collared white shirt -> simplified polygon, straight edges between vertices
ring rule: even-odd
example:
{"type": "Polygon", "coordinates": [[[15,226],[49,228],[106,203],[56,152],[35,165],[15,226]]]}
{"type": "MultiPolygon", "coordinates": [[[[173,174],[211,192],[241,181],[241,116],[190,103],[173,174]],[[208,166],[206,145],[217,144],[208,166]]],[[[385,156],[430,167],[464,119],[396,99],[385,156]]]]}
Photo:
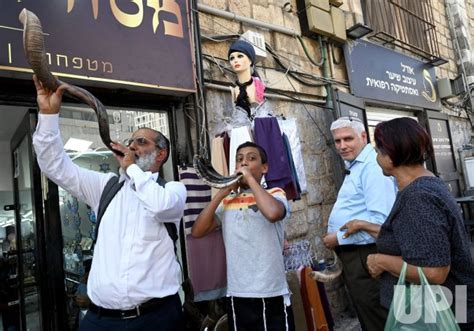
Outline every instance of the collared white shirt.
{"type": "MultiPolygon", "coordinates": [[[[125,184],[110,203],[102,217],[91,270],[88,281],[88,295],[92,302],[99,306],[112,309],[129,309],[152,298],[163,297],[177,293],[181,279],[181,271],[174,252],[174,247],[163,222],[174,222],[178,225],[183,213],[186,196],[186,190],[184,184],[177,182],[168,182],[164,188],[156,183],[158,173],[144,172],[136,165],[132,164],[120,178],[125,184]]],[[[106,174],[82,168],[74,164],[64,151],[59,131],[59,115],[39,114],[39,121],[33,140],[39,166],[48,177],[71,194],[86,203],[97,213],[101,194],[107,182],[114,174],[106,174]]]]}

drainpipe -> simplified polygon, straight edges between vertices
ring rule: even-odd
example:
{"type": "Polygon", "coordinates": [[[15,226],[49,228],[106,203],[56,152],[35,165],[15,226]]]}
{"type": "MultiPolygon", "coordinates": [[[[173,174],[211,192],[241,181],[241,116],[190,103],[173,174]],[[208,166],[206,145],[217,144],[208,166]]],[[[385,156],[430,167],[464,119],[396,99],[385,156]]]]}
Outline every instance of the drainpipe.
{"type": "MultiPolygon", "coordinates": [[[[323,40],[321,52],[323,61],[323,77],[326,79],[331,78],[330,67],[328,55],[328,50],[329,44],[327,39],[326,36],[323,40]]],[[[326,107],[330,109],[333,109],[333,96],[332,87],[331,83],[326,83],[325,86],[327,95],[326,98],[326,107]]]]}

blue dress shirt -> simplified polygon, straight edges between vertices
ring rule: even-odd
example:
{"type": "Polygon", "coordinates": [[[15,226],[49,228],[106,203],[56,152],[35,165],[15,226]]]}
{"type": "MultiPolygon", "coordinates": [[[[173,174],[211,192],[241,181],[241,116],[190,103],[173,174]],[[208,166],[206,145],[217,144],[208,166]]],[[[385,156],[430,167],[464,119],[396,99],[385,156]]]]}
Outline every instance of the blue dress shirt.
{"type": "Polygon", "coordinates": [[[339,230],[341,226],[354,219],[367,221],[376,224],[383,224],[389,214],[395,200],[397,189],[396,183],[393,177],[384,176],[381,169],[376,160],[376,153],[373,147],[368,143],[354,161],[346,164],[351,174],[347,174],[341,187],[329,218],[328,225],[328,233],[337,232],[337,238],[339,245],[346,245],[350,244],[363,245],[374,243],[375,239],[371,235],[364,231],[360,231],[344,239],[343,236],[345,232],[339,230]]]}

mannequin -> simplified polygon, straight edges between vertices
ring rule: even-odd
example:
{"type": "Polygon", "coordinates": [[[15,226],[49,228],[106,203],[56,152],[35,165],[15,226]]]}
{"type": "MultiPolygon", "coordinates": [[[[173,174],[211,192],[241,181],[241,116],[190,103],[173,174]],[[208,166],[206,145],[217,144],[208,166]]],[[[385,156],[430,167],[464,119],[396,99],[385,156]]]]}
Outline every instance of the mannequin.
{"type": "Polygon", "coordinates": [[[252,109],[262,103],[264,99],[264,85],[254,72],[254,68],[256,56],[253,46],[247,42],[242,40],[238,40],[229,47],[228,56],[230,64],[237,77],[236,86],[232,88],[233,99],[236,106],[242,108],[245,112],[250,121],[255,115],[252,109]]]}

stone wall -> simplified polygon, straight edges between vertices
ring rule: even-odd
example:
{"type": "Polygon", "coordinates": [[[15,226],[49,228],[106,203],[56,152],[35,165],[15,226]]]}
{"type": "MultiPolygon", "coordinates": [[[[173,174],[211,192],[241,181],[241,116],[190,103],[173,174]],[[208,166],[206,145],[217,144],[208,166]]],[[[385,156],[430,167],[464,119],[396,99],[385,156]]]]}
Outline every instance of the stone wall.
{"type": "MultiPolygon", "coordinates": [[[[327,92],[323,83],[323,75],[326,71],[327,78],[337,80],[336,85],[343,90],[348,89],[345,65],[341,48],[334,45],[326,47],[334,47],[333,51],[327,50],[328,58],[334,57],[337,63],[326,61],[326,68],[312,64],[305,54],[303,47],[295,36],[264,29],[239,22],[200,12],[199,17],[205,82],[205,93],[208,133],[211,138],[218,130],[223,117],[231,113],[233,105],[231,93],[227,86],[236,80],[231,71],[227,58],[228,48],[236,36],[250,30],[263,34],[265,40],[280,58],[287,68],[299,73],[312,75],[322,79],[310,81],[320,86],[307,86],[290,77],[287,70],[280,67],[269,52],[266,58],[257,63],[257,71],[267,87],[273,90],[267,94],[267,101],[276,115],[282,115],[287,118],[295,118],[299,133],[307,182],[307,191],[302,194],[300,201],[290,202],[291,215],[286,227],[286,237],[290,242],[305,239],[312,241],[326,232],[329,214],[335,201],[342,172],[342,163],[340,157],[336,154],[329,129],[330,124],[333,120],[333,109],[324,108],[327,92]],[[307,104],[279,96],[279,92],[292,97],[317,104],[318,106],[307,104]]],[[[202,0],[200,3],[245,17],[293,30],[297,35],[301,33],[299,22],[296,12],[296,0],[290,0],[289,11],[283,9],[283,4],[287,1],[271,0],[202,0]]],[[[348,303],[342,286],[334,286],[334,290],[330,290],[331,301],[335,312],[343,311],[348,303]]],[[[303,41],[313,61],[318,63],[321,58],[322,51],[318,40],[304,37],[303,41]]],[[[315,247],[312,249],[318,254],[315,247]]]]}
{"type": "MultiPolygon", "coordinates": [[[[342,163],[334,148],[328,127],[333,119],[333,111],[323,107],[327,96],[325,86],[307,86],[289,77],[288,72],[280,67],[268,52],[267,57],[257,64],[257,71],[267,87],[274,89],[268,96],[268,101],[275,113],[290,118],[295,118],[298,126],[307,180],[307,190],[299,201],[291,202],[292,214],[287,226],[287,238],[291,241],[306,239],[313,241],[315,237],[320,236],[326,231],[328,217],[336,198],[342,175],[342,163]],[[307,101],[316,103],[321,106],[310,105],[279,96],[279,92],[307,101]]],[[[326,66],[316,66],[308,60],[301,45],[294,36],[249,25],[236,20],[231,20],[200,11],[199,15],[205,85],[204,90],[206,111],[209,137],[215,134],[224,116],[228,116],[232,110],[233,103],[230,90],[226,87],[236,80],[227,61],[227,50],[232,41],[247,30],[252,30],[263,34],[267,43],[271,46],[290,70],[323,78],[324,73],[341,90],[348,91],[347,74],[341,49],[335,45],[330,45],[334,52],[327,52],[330,57],[334,56],[342,61],[328,61],[326,66]]],[[[290,6],[283,8],[285,1],[279,0],[202,0],[198,3],[241,16],[293,30],[298,34],[301,32],[296,11],[296,0],[290,0],[290,6]]],[[[432,0],[434,17],[441,56],[449,60],[449,63],[437,68],[438,78],[443,77],[455,78],[458,74],[457,60],[446,16],[443,0],[432,0]]],[[[455,150],[470,140],[471,127],[465,115],[460,112],[446,108],[442,110],[450,115],[450,124],[455,150]]],[[[362,8],[359,0],[347,0],[341,8],[346,12],[346,26],[363,21],[362,8]]],[[[322,52],[317,39],[302,38],[313,60],[318,61],[321,57],[322,52]]],[[[342,309],[347,305],[343,299],[336,309],[342,309]]],[[[470,28],[471,34],[474,29],[471,16],[470,28]]],[[[472,10],[473,4],[469,4],[472,10]]]]}
{"type": "MultiPolygon", "coordinates": [[[[474,2],[466,0],[433,0],[433,12],[438,39],[438,45],[440,52],[440,56],[448,60],[450,62],[436,68],[437,78],[448,78],[453,79],[461,74],[461,61],[464,65],[469,82],[474,83],[474,71],[473,63],[474,57],[472,48],[474,37],[474,2]],[[457,52],[454,40],[455,35],[459,44],[461,53],[457,52]],[[449,7],[452,17],[451,25],[449,22],[447,7],[449,7]]],[[[464,108],[449,107],[445,105],[441,111],[449,115],[449,123],[451,131],[455,158],[456,158],[457,168],[461,175],[460,179],[462,190],[464,190],[464,183],[462,171],[462,167],[458,151],[465,145],[471,143],[472,135],[472,127],[464,108]]],[[[458,102],[460,98],[453,98],[448,100],[454,102],[458,102]]]]}
{"type": "MultiPolygon", "coordinates": [[[[287,228],[287,236],[288,240],[311,239],[325,233],[328,216],[336,197],[338,172],[342,172],[340,159],[334,151],[329,126],[333,119],[332,110],[277,97],[278,91],[309,101],[317,102],[323,106],[327,94],[321,79],[320,86],[315,87],[307,86],[289,77],[285,70],[279,66],[268,52],[266,58],[257,64],[257,71],[267,87],[277,90],[267,100],[275,114],[296,119],[299,131],[307,181],[307,190],[299,201],[291,202],[292,215],[287,228]]],[[[240,35],[249,29],[263,34],[267,43],[271,46],[286,65],[296,71],[322,77],[324,68],[316,66],[308,60],[300,43],[294,36],[263,29],[201,12],[199,15],[205,80],[213,85],[206,87],[205,92],[209,134],[212,136],[217,131],[223,117],[230,114],[233,105],[231,93],[223,87],[236,80],[227,61],[227,50],[236,35],[240,35]],[[231,35],[227,41],[224,35],[231,35]]],[[[245,0],[241,1],[203,0],[202,4],[268,23],[294,30],[300,34],[299,22],[296,13],[296,1],[291,1],[291,13],[283,10],[283,1],[271,0],[245,0]]],[[[333,63],[327,68],[341,83],[341,88],[346,89],[347,77],[343,60],[339,65],[333,63]]],[[[309,53],[314,61],[318,61],[321,56],[318,40],[303,38],[309,53]]],[[[337,58],[343,57],[341,49],[337,48],[333,51],[337,58]]]]}

